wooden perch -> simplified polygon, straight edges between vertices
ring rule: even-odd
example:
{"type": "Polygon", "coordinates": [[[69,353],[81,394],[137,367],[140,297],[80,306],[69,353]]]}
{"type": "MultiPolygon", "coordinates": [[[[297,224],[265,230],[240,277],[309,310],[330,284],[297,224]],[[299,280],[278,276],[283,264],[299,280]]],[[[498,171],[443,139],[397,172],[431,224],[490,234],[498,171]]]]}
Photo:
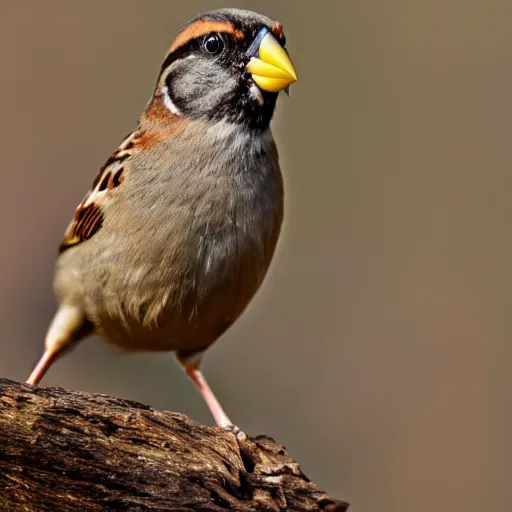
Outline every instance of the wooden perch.
{"type": "Polygon", "coordinates": [[[317,511],[342,512],[347,510],[348,504],[333,499],[323,492],[303,474],[298,464],[289,457],[282,446],[267,437],[248,438],[243,434],[235,435],[220,429],[196,424],[182,415],[154,410],[147,406],[122,399],[52,388],[33,389],[14,382],[0,379],[0,511],[5,512],[99,512],[120,510],[133,512],[152,511],[317,511]]]}

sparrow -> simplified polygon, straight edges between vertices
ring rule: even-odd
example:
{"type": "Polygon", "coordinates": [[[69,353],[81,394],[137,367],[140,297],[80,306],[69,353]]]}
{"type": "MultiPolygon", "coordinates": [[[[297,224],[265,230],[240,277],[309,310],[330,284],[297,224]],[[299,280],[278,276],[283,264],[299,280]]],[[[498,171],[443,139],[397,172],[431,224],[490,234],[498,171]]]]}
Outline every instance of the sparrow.
{"type": "Polygon", "coordinates": [[[234,427],[199,369],[203,353],[238,319],[260,287],[275,251],[283,216],[283,185],[276,146],[270,128],[278,94],[298,79],[288,53],[282,23],[248,10],[223,9],[206,12],[188,22],[173,43],[162,64],[153,95],[140,118],[136,129],[128,135],[100,170],[64,234],[55,268],[54,291],[59,305],[45,338],[45,351],[26,383],[36,386],[53,363],[83,339],[93,334],[126,351],[174,351],[177,359],[201,393],[218,426],[228,428],[234,427]]]}

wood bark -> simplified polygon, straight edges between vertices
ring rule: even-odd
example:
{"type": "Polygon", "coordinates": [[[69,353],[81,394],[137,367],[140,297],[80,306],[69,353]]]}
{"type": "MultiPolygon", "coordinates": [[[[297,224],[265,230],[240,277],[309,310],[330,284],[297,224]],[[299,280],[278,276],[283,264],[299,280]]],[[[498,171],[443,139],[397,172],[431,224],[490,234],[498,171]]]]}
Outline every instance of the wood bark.
{"type": "Polygon", "coordinates": [[[281,446],[265,435],[253,438],[194,423],[183,415],[153,410],[147,406],[123,399],[53,388],[31,388],[15,382],[0,379],[0,511],[5,512],[26,512],[181,511],[311,511],[344,512],[349,505],[330,497],[309,480],[281,446]]]}

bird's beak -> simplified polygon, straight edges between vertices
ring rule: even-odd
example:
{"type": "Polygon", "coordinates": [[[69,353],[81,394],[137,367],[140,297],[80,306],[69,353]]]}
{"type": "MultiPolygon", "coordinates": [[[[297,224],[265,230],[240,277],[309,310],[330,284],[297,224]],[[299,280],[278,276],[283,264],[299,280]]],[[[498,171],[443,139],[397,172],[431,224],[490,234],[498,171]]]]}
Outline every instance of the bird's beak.
{"type": "Polygon", "coordinates": [[[268,29],[263,28],[258,35],[247,52],[247,55],[251,58],[247,66],[247,71],[252,74],[252,79],[262,90],[270,92],[278,92],[286,89],[297,80],[297,75],[292,62],[286,51],[268,29]]]}

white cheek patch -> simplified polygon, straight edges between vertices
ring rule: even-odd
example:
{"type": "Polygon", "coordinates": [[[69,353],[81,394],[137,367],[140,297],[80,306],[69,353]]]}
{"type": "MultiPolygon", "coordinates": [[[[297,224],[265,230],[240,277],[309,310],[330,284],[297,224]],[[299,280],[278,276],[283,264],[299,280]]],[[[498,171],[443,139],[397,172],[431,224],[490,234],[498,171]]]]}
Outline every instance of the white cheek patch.
{"type": "Polygon", "coordinates": [[[164,104],[169,111],[173,114],[177,116],[181,116],[182,114],[181,112],[176,105],[175,105],[170,96],[168,90],[166,86],[162,87],[162,92],[164,100],[164,104]]]}

